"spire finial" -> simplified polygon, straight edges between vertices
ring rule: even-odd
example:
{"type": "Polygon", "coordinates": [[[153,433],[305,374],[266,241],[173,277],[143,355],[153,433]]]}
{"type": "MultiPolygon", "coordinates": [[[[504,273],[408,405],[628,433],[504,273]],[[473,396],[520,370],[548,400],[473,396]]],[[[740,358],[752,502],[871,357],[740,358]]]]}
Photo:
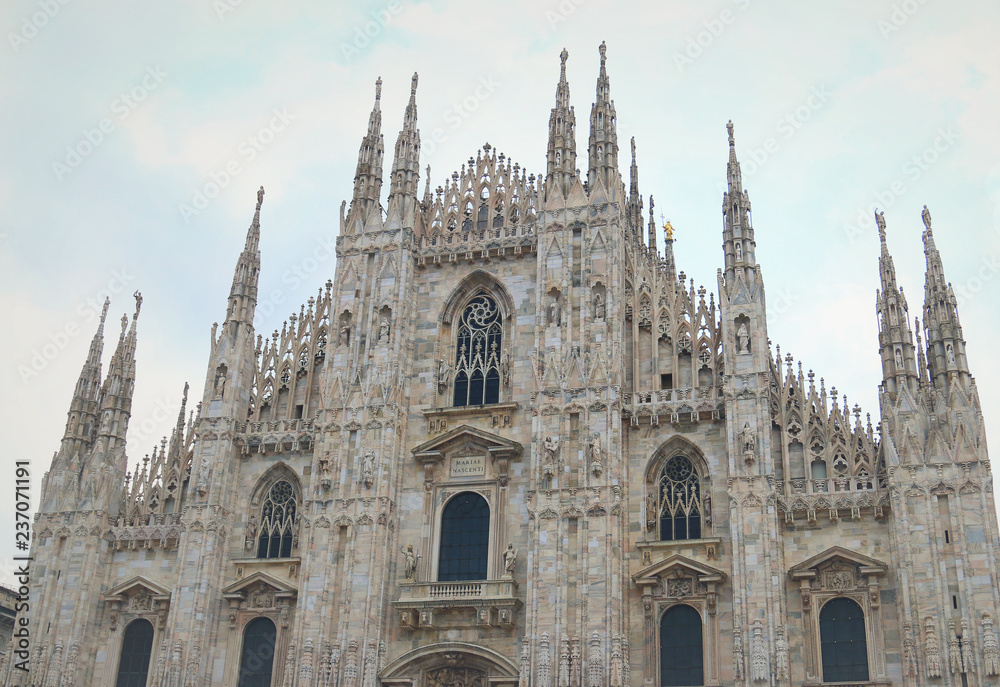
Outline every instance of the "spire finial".
{"type": "Polygon", "coordinates": [[[922,211],[922,219],[927,231],[930,232],[931,230],[931,216],[929,210],[925,204],[922,211]]]}
{"type": "Polygon", "coordinates": [[[103,331],[103,328],[109,308],[110,304],[110,298],[107,296],[103,306],[102,313],[100,319],[100,327],[103,331]]]}
{"type": "Polygon", "coordinates": [[[634,135],[631,139],[631,150],[632,162],[635,163],[636,157],[636,144],[634,135]]]}
{"type": "Polygon", "coordinates": [[[566,74],[566,64],[568,57],[568,52],[564,47],[560,54],[561,66],[561,72],[560,74],[561,80],[565,80],[566,74]]]}
{"type": "Polygon", "coordinates": [[[376,102],[380,101],[382,85],[382,80],[380,76],[379,76],[375,84],[376,88],[375,97],[376,102]]]}
{"type": "Polygon", "coordinates": [[[884,217],[884,212],[876,210],[875,213],[875,217],[876,223],[878,227],[880,239],[883,244],[887,243],[886,242],[886,223],[884,217]]]}
{"type": "Polygon", "coordinates": [[[133,296],[136,302],[136,307],[135,312],[133,318],[133,324],[137,320],[140,310],[142,302],[142,298],[141,294],[138,290],[134,292],[133,296]]]}
{"type": "Polygon", "coordinates": [[[418,73],[414,72],[411,82],[411,98],[415,96],[416,91],[418,83],[418,73]]]}
{"type": "Polygon", "coordinates": [[[256,210],[259,214],[261,208],[265,192],[264,187],[261,185],[257,193],[257,203],[256,210]]]}
{"type": "Polygon", "coordinates": [[[733,148],[735,147],[734,132],[734,127],[732,121],[733,120],[729,120],[726,126],[727,127],[729,142],[729,146],[733,148]]]}
{"type": "Polygon", "coordinates": [[[603,40],[599,47],[600,56],[601,62],[601,67],[604,68],[606,61],[606,44],[603,40]]]}

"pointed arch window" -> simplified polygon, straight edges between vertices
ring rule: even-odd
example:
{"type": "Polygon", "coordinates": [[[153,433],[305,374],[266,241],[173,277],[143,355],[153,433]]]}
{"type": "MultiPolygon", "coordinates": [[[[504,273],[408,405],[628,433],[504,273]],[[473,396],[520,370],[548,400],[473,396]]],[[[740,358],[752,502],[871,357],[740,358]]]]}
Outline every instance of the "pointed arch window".
{"type": "Polygon", "coordinates": [[[864,612],[858,603],[846,597],[836,597],[827,602],[821,609],[819,617],[823,675],[824,682],[868,682],[869,672],[864,612]]]}
{"type": "Polygon", "coordinates": [[[154,631],[152,624],[146,619],[137,619],[128,625],[124,633],[116,683],[115,687],[143,687],[147,684],[148,672],[153,643],[154,631]]]}
{"type": "Polygon", "coordinates": [[[238,687],[270,687],[272,679],[273,659],[275,650],[276,628],[273,621],[265,617],[260,617],[251,621],[245,628],[238,683],[238,687]]]}
{"type": "Polygon", "coordinates": [[[704,685],[704,667],[702,622],[700,614],[692,606],[681,604],[670,608],[663,614],[660,624],[660,687],[685,687],[704,685]]]}
{"type": "Polygon", "coordinates": [[[665,462],[658,481],[658,509],[661,540],[668,541],[698,539],[702,537],[703,512],[700,479],[691,460],[683,455],[675,455],[665,462]]]}
{"type": "Polygon", "coordinates": [[[487,570],[490,518],[489,504],[482,496],[474,492],[462,492],[450,500],[442,512],[438,581],[466,581],[487,579],[487,570]]]}
{"type": "Polygon", "coordinates": [[[457,341],[454,392],[454,406],[464,406],[499,403],[501,375],[500,366],[502,346],[502,321],[500,308],[493,298],[484,293],[472,299],[465,308],[459,321],[457,341]]]}
{"type": "Polygon", "coordinates": [[[288,481],[282,480],[275,483],[269,490],[262,505],[258,541],[257,558],[285,558],[290,557],[294,539],[294,529],[297,519],[297,506],[294,489],[288,481]]]}

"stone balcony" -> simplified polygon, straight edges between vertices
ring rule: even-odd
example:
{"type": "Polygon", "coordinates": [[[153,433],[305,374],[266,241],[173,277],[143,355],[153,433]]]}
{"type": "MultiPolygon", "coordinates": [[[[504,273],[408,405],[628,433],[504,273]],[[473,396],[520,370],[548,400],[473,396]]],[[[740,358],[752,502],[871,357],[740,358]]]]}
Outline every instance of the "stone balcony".
{"type": "Polygon", "coordinates": [[[629,418],[630,426],[636,428],[642,424],[658,425],[661,421],[675,423],[687,422],[712,421],[722,419],[725,413],[724,395],[722,387],[714,386],[703,386],[699,387],[675,388],[631,393],[626,396],[622,416],[629,418]]]}
{"type": "Polygon", "coordinates": [[[405,629],[411,629],[480,625],[512,628],[514,624],[514,612],[522,605],[517,596],[518,584],[513,579],[443,582],[405,582],[400,585],[400,597],[394,602],[400,626],[405,629]],[[470,621],[468,610],[473,611],[475,617],[470,621]]]}

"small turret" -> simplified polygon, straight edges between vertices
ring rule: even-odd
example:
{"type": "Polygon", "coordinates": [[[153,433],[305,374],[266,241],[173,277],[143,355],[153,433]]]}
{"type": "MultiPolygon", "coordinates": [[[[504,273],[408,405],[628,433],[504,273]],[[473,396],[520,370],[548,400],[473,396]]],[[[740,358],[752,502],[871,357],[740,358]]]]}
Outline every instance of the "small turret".
{"type": "Polygon", "coordinates": [[[380,76],[375,84],[375,101],[369,118],[368,129],[361,142],[355,176],[353,194],[348,214],[348,233],[355,224],[356,219],[364,220],[372,209],[380,206],[380,199],[382,184],[382,168],[384,153],[384,141],[381,131],[381,118],[380,101],[382,82],[380,76]]]}
{"type": "Polygon", "coordinates": [[[752,224],[751,206],[748,194],[743,188],[740,167],[736,154],[733,124],[730,120],[727,124],[729,143],[729,160],[727,166],[727,175],[728,189],[723,198],[725,273],[727,284],[733,284],[737,274],[741,275],[747,283],[752,283],[756,265],[754,232],[752,224]]]}
{"type": "Polygon", "coordinates": [[[248,230],[244,249],[238,259],[229,298],[229,304],[224,328],[229,325],[234,327],[243,324],[252,325],[255,313],[260,267],[260,253],[259,249],[260,231],[260,213],[264,195],[264,189],[261,185],[257,195],[257,204],[252,222],[248,230]]]}

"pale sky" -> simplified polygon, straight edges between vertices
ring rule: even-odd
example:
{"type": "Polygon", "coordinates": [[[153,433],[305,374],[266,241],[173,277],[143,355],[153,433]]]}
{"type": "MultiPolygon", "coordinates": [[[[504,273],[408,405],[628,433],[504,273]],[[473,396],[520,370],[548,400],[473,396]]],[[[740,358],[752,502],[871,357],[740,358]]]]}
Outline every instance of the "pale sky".
{"type": "MultiPolygon", "coordinates": [[[[133,312],[132,291],[142,290],[134,412],[128,439],[130,460],[140,460],[172,426],[185,380],[197,400],[204,385],[211,323],[223,320],[233,271],[261,184],[267,193],[262,214],[260,333],[270,332],[335,273],[335,260],[311,259],[336,234],[340,201],[350,198],[356,158],[379,75],[384,80],[382,106],[388,168],[414,70],[420,75],[417,97],[424,158],[435,188],[487,141],[533,173],[541,172],[562,47],[569,49],[568,77],[578,122],[578,151],[585,147],[602,39],[618,117],[624,174],[629,137],[637,140],[640,188],[676,227],[678,267],[713,292],[721,259],[721,200],[727,157],[725,122],[731,118],[754,213],[757,254],[767,288],[769,338],[877,419],[879,369],[874,308],[879,248],[872,210],[884,209],[897,273],[915,317],[923,305],[922,205],[929,206],[947,277],[957,289],[971,370],[977,380],[990,438],[1000,442],[1000,356],[988,353],[1000,338],[1000,41],[1000,3],[984,1],[872,0],[819,3],[730,0],[615,3],[598,0],[519,0],[485,5],[439,1],[265,3],[260,0],[178,0],[162,3],[7,0],[0,11],[7,44],[0,48],[0,122],[0,308],[8,327],[0,342],[0,412],[7,420],[0,474],[12,481],[15,460],[31,460],[35,493],[61,437],[69,404],[105,292],[112,292],[105,370],[122,314],[133,312]],[[202,208],[194,202],[215,178],[225,187],[202,208]]],[[[0,527],[0,581],[10,580],[13,526],[0,527]]],[[[0,501],[0,522],[13,523],[11,495],[0,501]]]]}

